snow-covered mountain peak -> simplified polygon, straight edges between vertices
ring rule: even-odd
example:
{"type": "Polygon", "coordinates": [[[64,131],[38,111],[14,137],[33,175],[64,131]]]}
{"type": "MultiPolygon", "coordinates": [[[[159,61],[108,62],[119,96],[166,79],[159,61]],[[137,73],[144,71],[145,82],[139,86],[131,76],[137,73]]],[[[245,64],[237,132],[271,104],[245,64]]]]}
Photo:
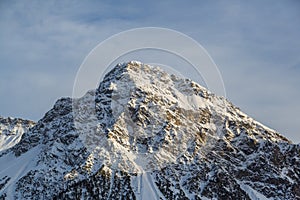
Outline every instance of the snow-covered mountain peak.
{"type": "MultiPolygon", "coordinates": [[[[192,81],[188,79],[181,79],[173,75],[169,75],[160,68],[147,65],[134,61],[117,65],[112,71],[107,74],[93,95],[92,91],[76,102],[76,109],[77,127],[81,130],[88,125],[90,130],[92,126],[97,131],[89,134],[82,134],[82,139],[89,150],[93,151],[101,146],[106,146],[101,151],[101,156],[105,150],[110,157],[108,160],[115,162],[110,164],[114,166],[128,166],[126,170],[139,171],[141,166],[145,170],[151,170],[163,167],[170,162],[174,162],[179,155],[187,152],[192,153],[194,148],[199,148],[205,144],[204,135],[204,129],[210,130],[217,133],[211,112],[212,105],[209,99],[209,92],[205,89],[192,81]],[[117,154],[121,154],[124,159],[120,160],[114,157],[117,154]],[[199,137],[198,141],[199,145],[195,145],[195,137],[199,137]],[[94,98],[96,103],[95,108],[93,105],[94,98]],[[88,139],[93,137],[93,143],[88,139]],[[200,135],[194,135],[195,131],[200,135]]],[[[217,134],[210,133],[209,135],[217,136],[217,134]]]]}

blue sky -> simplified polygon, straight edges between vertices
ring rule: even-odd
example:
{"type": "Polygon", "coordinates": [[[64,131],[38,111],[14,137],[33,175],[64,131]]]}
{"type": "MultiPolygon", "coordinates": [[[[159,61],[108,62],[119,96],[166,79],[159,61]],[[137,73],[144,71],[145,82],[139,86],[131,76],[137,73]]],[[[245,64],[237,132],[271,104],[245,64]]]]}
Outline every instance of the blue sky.
{"type": "Polygon", "coordinates": [[[77,70],[85,57],[98,43],[119,32],[133,28],[151,26],[169,28],[179,31],[193,38],[205,47],[221,71],[227,93],[227,98],[249,115],[261,122],[277,130],[284,135],[296,142],[300,143],[300,107],[299,103],[300,95],[299,87],[300,83],[300,1],[239,1],[153,1],[146,3],[138,1],[14,1],[1,0],[0,5],[0,93],[1,97],[0,106],[0,115],[33,119],[38,121],[59,97],[72,95],[72,89],[77,70]]]}

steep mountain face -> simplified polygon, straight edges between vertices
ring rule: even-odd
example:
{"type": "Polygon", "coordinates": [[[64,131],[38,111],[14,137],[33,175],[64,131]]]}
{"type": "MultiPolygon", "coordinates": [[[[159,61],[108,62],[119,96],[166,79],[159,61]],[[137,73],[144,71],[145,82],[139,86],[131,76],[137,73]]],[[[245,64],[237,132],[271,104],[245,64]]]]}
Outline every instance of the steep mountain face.
{"type": "Polygon", "coordinates": [[[293,144],[279,133],[264,126],[246,115],[228,101],[211,93],[193,81],[170,75],[160,69],[137,62],[130,62],[118,65],[104,77],[98,88],[90,91],[80,99],[63,98],[57,101],[53,108],[33,127],[23,135],[19,143],[11,148],[0,152],[0,199],[150,199],[300,199],[300,145],[293,144]]]}
{"type": "Polygon", "coordinates": [[[17,118],[18,119],[12,118],[4,118],[0,116],[0,151],[2,151],[12,147],[19,142],[24,132],[25,132],[30,128],[35,125],[35,122],[29,120],[25,120],[17,118]]]}

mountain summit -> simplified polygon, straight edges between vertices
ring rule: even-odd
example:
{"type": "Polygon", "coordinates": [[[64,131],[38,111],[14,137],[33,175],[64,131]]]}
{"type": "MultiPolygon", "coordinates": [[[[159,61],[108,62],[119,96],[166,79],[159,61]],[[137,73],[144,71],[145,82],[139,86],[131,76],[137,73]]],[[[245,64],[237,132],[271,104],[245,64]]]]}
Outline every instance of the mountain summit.
{"type": "Polygon", "coordinates": [[[0,152],[0,199],[145,199],[300,199],[300,145],[293,144],[287,139],[275,131],[266,127],[245,114],[223,97],[216,96],[203,87],[193,81],[168,74],[158,67],[154,67],[135,61],[119,64],[108,73],[96,89],[89,91],[80,99],[63,98],[58,100],[50,111],[30,129],[24,133],[19,143],[0,152]]]}

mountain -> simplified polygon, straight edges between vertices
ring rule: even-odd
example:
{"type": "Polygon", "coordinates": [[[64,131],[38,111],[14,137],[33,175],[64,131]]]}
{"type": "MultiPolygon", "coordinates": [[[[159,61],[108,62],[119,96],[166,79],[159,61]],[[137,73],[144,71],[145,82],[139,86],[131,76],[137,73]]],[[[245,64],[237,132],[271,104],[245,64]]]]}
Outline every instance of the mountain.
{"type": "Polygon", "coordinates": [[[28,131],[28,129],[35,125],[35,122],[29,120],[25,120],[18,118],[4,118],[0,116],[0,151],[2,151],[12,147],[19,142],[24,132],[28,131]]]}
{"type": "Polygon", "coordinates": [[[80,99],[63,98],[58,100],[52,109],[28,131],[24,133],[20,142],[10,148],[0,152],[0,199],[254,199],[300,199],[300,145],[293,143],[272,129],[268,128],[246,115],[226,99],[215,95],[191,80],[170,75],[159,68],[133,61],[118,65],[110,71],[96,89],[89,91],[80,99]]]}

